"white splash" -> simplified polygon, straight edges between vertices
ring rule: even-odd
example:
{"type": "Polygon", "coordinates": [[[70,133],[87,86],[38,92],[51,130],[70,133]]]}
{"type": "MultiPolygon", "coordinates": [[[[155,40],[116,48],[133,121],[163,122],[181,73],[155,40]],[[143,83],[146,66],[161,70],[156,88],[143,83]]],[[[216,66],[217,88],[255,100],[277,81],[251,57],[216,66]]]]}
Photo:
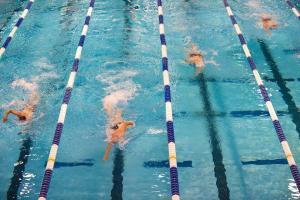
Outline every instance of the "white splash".
{"type": "Polygon", "coordinates": [[[34,82],[30,83],[32,82],[28,82],[23,79],[20,79],[13,81],[11,85],[14,90],[16,87],[20,87],[30,92],[35,91],[38,89],[38,85],[34,82]]]}
{"type": "Polygon", "coordinates": [[[34,82],[37,82],[50,79],[56,79],[60,76],[56,75],[58,74],[54,72],[44,72],[46,73],[41,73],[39,76],[35,77],[34,76],[31,80],[34,82]]]}
{"type": "Polygon", "coordinates": [[[112,84],[116,84],[116,82],[122,82],[127,81],[132,79],[130,78],[132,78],[138,74],[139,73],[135,70],[129,69],[126,70],[118,71],[113,70],[107,71],[103,73],[96,76],[96,79],[106,84],[110,85],[112,84]]]}
{"type": "MultiPolygon", "coordinates": [[[[122,109],[127,106],[128,102],[134,98],[137,94],[137,90],[141,87],[133,81],[133,77],[139,73],[132,69],[127,69],[116,71],[118,70],[107,70],[103,73],[96,76],[96,80],[101,81],[105,86],[104,90],[106,94],[102,101],[104,110],[105,110],[108,118],[108,122],[106,132],[107,137],[107,141],[109,141],[111,136],[111,131],[110,126],[114,123],[122,118],[122,109]]],[[[125,139],[119,142],[120,149],[124,149],[125,145],[131,140],[129,139],[125,139]]]]}
{"type": "Polygon", "coordinates": [[[132,78],[137,75],[137,71],[128,69],[127,70],[117,71],[113,71],[111,70],[96,76],[96,79],[102,82],[108,86],[104,89],[107,95],[107,96],[104,97],[103,102],[103,106],[105,110],[108,110],[113,107],[114,108],[121,106],[126,106],[129,100],[133,99],[140,86],[133,81],[132,78]]]}
{"type": "Polygon", "coordinates": [[[294,179],[288,179],[289,181],[288,188],[291,192],[291,198],[288,199],[300,199],[300,194],[298,190],[295,182],[294,179]]]}
{"type": "Polygon", "coordinates": [[[153,135],[162,134],[164,131],[161,129],[149,128],[146,133],[147,134],[153,135]]]}
{"type": "Polygon", "coordinates": [[[131,88],[127,90],[122,89],[111,93],[105,97],[104,96],[103,102],[103,106],[105,110],[108,110],[113,107],[114,108],[121,106],[123,106],[127,105],[128,101],[133,98],[136,91],[136,88],[131,88]]]}
{"type": "Polygon", "coordinates": [[[54,65],[50,64],[49,60],[45,57],[43,57],[33,63],[33,65],[41,69],[48,70],[50,70],[54,68],[54,65]]]}
{"type": "Polygon", "coordinates": [[[255,0],[252,0],[248,1],[244,4],[247,6],[253,9],[257,9],[261,8],[261,5],[259,1],[255,0]]]}

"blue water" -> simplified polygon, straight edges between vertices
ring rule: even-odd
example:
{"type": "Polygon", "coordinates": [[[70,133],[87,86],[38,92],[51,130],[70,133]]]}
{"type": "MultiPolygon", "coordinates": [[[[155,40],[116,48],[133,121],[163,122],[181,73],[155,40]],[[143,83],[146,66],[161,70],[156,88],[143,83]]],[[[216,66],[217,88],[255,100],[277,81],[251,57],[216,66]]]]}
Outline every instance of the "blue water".
{"type": "MultiPolygon", "coordinates": [[[[169,171],[165,162],[168,158],[167,141],[164,121],[165,116],[156,2],[135,0],[130,2],[120,1],[96,1],[94,10],[67,116],[48,197],[50,199],[131,199],[170,199],[169,171]],[[121,106],[126,120],[135,120],[136,126],[128,131],[126,143],[112,150],[109,161],[102,160],[106,144],[106,116],[102,104],[104,97],[114,92],[124,90],[128,92],[121,106]]],[[[171,77],[177,153],[179,165],[179,180],[182,199],[226,199],[223,191],[228,191],[230,199],[296,199],[300,197],[295,190],[290,172],[271,122],[265,111],[264,104],[225,9],[221,1],[164,1],[164,9],[171,77]],[[218,66],[208,64],[200,77],[194,77],[194,69],[183,61],[192,41],[205,53],[205,59],[217,61],[218,66]]],[[[60,0],[49,1],[37,0],[33,6],[0,62],[0,100],[2,113],[9,108],[23,108],[20,100],[27,99],[27,90],[22,87],[13,87],[14,81],[22,79],[37,86],[40,98],[32,123],[20,124],[13,116],[0,129],[0,199],[6,199],[8,192],[10,199],[37,199],[64,91],[88,6],[88,1],[60,0]]],[[[299,133],[296,129],[296,109],[294,114],[287,109],[291,101],[300,106],[299,68],[300,60],[294,50],[300,48],[299,21],[283,1],[261,0],[242,1],[242,0],[229,1],[248,43],[261,75],[273,80],[273,73],[263,53],[258,38],[263,41],[276,64],[283,79],[294,79],[285,83],[289,91],[282,91],[276,81],[265,81],[275,107],[279,112],[279,117],[296,160],[300,163],[299,133]],[[265,33],[258,24],[259,16],[264,13],[269,13],[279,22],[279,28],[270,34],[265,33]],[[283,95],[291,94],[294,99],[284,100],[283,95]]],[[[0,3],[0,42],[4,41],[27,2],[4,2],[0,3]]]]}

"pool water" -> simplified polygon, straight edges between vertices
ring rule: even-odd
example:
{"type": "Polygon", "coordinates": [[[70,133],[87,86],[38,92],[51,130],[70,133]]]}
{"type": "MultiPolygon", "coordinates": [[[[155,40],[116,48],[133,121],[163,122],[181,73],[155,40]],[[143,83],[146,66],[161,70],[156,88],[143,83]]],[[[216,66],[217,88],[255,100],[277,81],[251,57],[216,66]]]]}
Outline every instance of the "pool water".
{"type": "MultiPolygon", "coordinates": [[[[77,76],[64,127],[57,159],[48,195],[48,199],[127,199],[170,199],[169,170],[167,166],[168,155],[160,51],[156,1],[120,0],[116,1],[96,1],[77,76]],[[108,161],[102,161],[106,145],[106,115],[102,104],[105,97],[112,94],[116,94],[126,119],[136,121],[136,127],[129,129],[125,142],[113,148],[108,161]]],[[[182,199],[255,199],[259,200],[300,198],[265,106],[222,1],[181,0],[164,2],[165,27],[168,47],[177,154],[180,191],[182,199]],[[185,63],[186,53],[193,42],[201,49],[208,64],[201,75],[195,78],[195,68],[185,63]]],[[[85,0],[50,1],[36,0],[0,62],[0,100],[2,113],[9,108],[21,109],[28,97],[28,91],[39,92],[40,100],[31,123],[20,123],[12,116],[0,129],[0,199],[37,199],[64,92],[89,2],[85,0]],[[26,82],[35,86],[26,89],[26,82]]],[[[230,3],[270,95],[296,160],[300,164],[300,113],[298,108],[300,99],[299,21],[284,1],[260,0],[231,0],[230,3]],[[278,22],[279,28],[270,34],[263,31],[259,24],[260,16],[265,13],[271,14],[278,22]]],[[[0,3],[0,40],[2,44],[27,3],[23,1],[12,2],[4,1],[0,3]]]]}

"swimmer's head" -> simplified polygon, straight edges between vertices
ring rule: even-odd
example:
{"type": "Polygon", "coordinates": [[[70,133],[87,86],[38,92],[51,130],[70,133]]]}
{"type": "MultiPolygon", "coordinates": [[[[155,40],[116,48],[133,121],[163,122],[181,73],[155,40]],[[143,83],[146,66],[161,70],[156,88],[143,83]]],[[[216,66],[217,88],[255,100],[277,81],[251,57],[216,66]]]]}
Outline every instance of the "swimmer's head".
{"type": "Polygon", "coordinates": [[[189,56],[192,57],[202,57],[202,54],[200,53],[190,53],[189,56]]]}
{"type": "Polygon", "coordinates": [[[265,22],[271,21],[273,19],[270,17],[262,17],[262,21],[265,22]]]}
{"type": "Polygon", "coordinates": [[[122,123],[123,122],[119,122],[117,123],[112,126],[111,125],[111,129],[115,130],[119,129],[119,128],[122,123]]]}
{"type": "Polygon", "coordinates": [[[136,124],[132,121],[123,121],[119,122],[115,124],[112,126],[111,125],[111,129],[116,130],[120,129],[122,126],[123,128],[126,127],[124,128],[130,127],[135,125],[136,124]]]}

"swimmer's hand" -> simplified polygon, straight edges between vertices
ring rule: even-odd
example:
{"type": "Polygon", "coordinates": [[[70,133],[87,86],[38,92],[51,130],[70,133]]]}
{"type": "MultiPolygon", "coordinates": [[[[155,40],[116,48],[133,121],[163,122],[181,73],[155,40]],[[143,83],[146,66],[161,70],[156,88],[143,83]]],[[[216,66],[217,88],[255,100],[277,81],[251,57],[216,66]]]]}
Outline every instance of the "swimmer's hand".
{"type": "Polygon", "coordinates": [[[8,119],[7,116],[4,116],[2,120],[4,124],[6,122],[7,122],[8,119]]]}
{"type": "Polygon", "coordinates": [[[3,123],[7,122],[8,118],[8,116],[11,112],[11,110],[9,110],[5,112],[3,119],[2,118],[3,123]]]}
{"type": "Polygon", "coordinates": [[[128,128],[129,127],[135,126],[135,122],[131,121],[127,121],[125,122],[128,128]]]}

